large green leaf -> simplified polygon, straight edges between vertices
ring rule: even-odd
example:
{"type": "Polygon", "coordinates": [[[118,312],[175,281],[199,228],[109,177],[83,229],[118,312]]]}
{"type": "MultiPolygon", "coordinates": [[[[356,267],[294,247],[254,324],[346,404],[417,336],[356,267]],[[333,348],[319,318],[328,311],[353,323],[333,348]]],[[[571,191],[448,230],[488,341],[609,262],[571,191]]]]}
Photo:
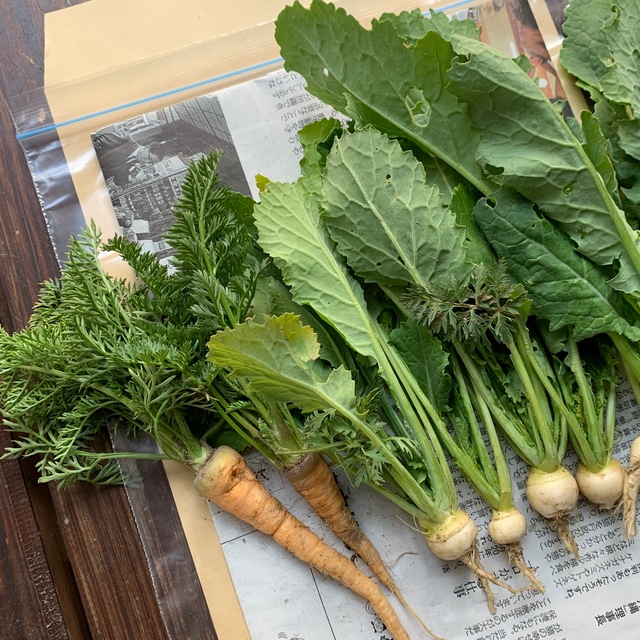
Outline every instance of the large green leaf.
{"type": "Polygon", "coordinates": [[[302,178],[295,184],[269,183],[262,194],[260,204],[255,207],[254,216],[261,246],[280,266],[285,282],[290,286],[294,301],[300,304],[308,304],[322,317],[342,334],[353,349],[366,356],[376,357],[371,337],[370,320],[361,286],[350,276],[321,219],[317,195],[320,189],[320,177],[310,179],[302,178]]]}
{"type": "Polygon", "coordinates": [[[582,87],[588,90],[591,86],[602,92],[601,79],[607,70],[606,62],[609,52],[606,40],[601,34],[603,28],[611,13],[612,2],[608,0],[573,0],[565,10],[566,19],[562,26],[565,36],[560,54],[560,59],[564,67],[577,78],[582,87]]]}
{"type": "Polygon", "coordinates": [[[360,125],[371,124],[381,131],[392,136],[404,137],[420,148],[442,159],[486,193],[491,190],[475,158],[477,136],[457,98],[447,91],[447,73],[453,54],[452,46],[435,31],[429,32],[414,46],[410,46],[397,32],[390,20],[374,23],[369,31],[342,9],[318,0],[314,0],[308,10],[298,2],[282,10],[276,22],[276,39],[280,46],[286,69],[302,74],[311,93],[353,119],[360,125]]]}
{"type": "Polygon", "coordinates": [[[627,321],[624,301],[607,283],[601,273],[594,265],[574,251],[570,239],[535,211],[533,205],[512,192],[500,190],[490,198],[479,202],[474,213],[476,221],[491,243],[497,254],[506,260],[514,277],[526,287],[533,304],[533,314],[549,321],[552,332],[567,326],[572,327],[575,340],[579,340],[606,332],[618,333],[632,340],[640,340],[640,328],[632,325],[627,321]]]}
{"type": "Polygon", "coordinates": [[[452,387],[452,381],[448,372],[449,356],[444,350],[441,343],[427,328],[411,320],[403,323],[391,332],[390,340],[430,401],[439,413],[444,413],[447,409],[452,387]]]}
{"type": "Polygon", "coordinates": [[[637,122],[640,111],[640,57],[638,53],[640,45],[640,0],[573,0],[567,9],[567,18],[563,26],[566,35],[561,52],[561,60],[565,66],[577,79],[578,84],[588,90],[597,105],[603,101],[608,102],[616,121],[616,127],[620,145],[624,151],[635,158],[640,160],[640,127],[637,122]]]}
{"type": "Polygon", "coordinates": [[[443,12],[436,12],[432,10],[428,16],[417,8],[412,11],[403,11],[397,14],[389,13],[383,13],[377,21],[381,22],[387,20],[391,22],[399,34],[414,44],[425,36],[429,31],[436,31],[445,38],[449,38],[454,32],[472,38],[479,39],[481,31],[476,22],[470,19],[451,19],[443,12]]]}
{"type": "Polygon", "coordinates": [[[450,72],[451,90],[468,104],[470,117],[481,134],[479,160],[501,185],[514,189],[533,201],[571,237],[581,253],[603,266],[619,264],[619,269],[611,285],[627,293],[640,294],[640,241],[611,197],[600,175],[567,125],[537,86],[511,59],[484,43],[456,37],[456,48],[461,57],[454,61],[450,72]]]}
{"type": "Polygon", "coordinates": [[[323,184],[323,205],[327,226],[340,251],[354,271],[366,281],[388,286],[414,284],[426,286],[430,283],[445,287],[468,276],[471,267],[465,262],[465,229],[458,225],[454,214],[443,203],[437,187],[427,187],[423,165],[409,152],[402,151],[400,144],[372,128],[352,134],[347,134],[335,143],[327,161],[323,184]]]}
{"type": "Polygon", "coordinates": [[[608,18],[602,28],[601,33],[605,40],[609,50],[608,55],[604,60],[606,72],[601,79],[602,90],[605,96],[614,103],[629,105],[633,114],[637,118],[640,114],[640,0],[609,0],[605,5],[609,10],[608,18]]]}
{"type": "Polygon", "coordinates": [[[288,313],[281,316],[269,316],[262,325],[250,318],[244,323],[217,333],[210,339],[207,358],[219,367],[232,368],[232,376],[249,377],[252,388],[275,402],[291,402],[307,413],[338,405],[351,411],[355,406],[355,387],[350,372],[343,368],[333,369],[321,366],[317,360],[320,347],[316,335],[310,327],[302,325],[298,316],[288,313]]]}

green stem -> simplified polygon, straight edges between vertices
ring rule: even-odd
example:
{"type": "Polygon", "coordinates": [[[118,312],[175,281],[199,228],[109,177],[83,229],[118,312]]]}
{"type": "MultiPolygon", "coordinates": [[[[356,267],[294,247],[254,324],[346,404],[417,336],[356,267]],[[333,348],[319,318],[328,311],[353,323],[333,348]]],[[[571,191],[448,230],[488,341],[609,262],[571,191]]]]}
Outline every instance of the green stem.
{"type": "MultiPolygon", "coordinates": [[[[492,476],[495,472],[488,456],[484,442],[477,426],[477,422],[470,405],[470,401],[467,395],[467,414],[466,418],[472,430],[476,427],[477,431],[474,437],[476,448],[484,466],[479,468],[473,459],[459,446],[450,433],[445,423],[408,369],[399,356],[396,369],[406,378],[408,392],[412,402],[417,407],[428,434],[430,442],[436,441],[437,445],[436,452],[440,461],[440,467],[446,470],[445,480],[449,491],[448,498],[456,495],[452,477],[442,447],[446,448],[453,459],[456,465],[476,489],[488,502],[495,501],[496,494],[492,481],[492,476]]],[[[466,392],[466,385],[462,387],[466,392]]]]}
{"type": "Polygon", "coordinates": [[[617,387],[614,383],[610,382],[607,397],[605,419],[605,434],[606,450],[608,453],[610,459],[611,457],[615,439],[615,423],[616,413],[617,393],[616,395],[617,387]]]}
{"type": "Polygon", "coordinates": [[[230,406],[223,393],[217,387],[213,386],[207,391],[215,400],[217,413],[222,417],[226,424],[245,440],[249,446],[253,446],[269,460],[278,466],[278,457],[271,447],[263,441],[259,428],[246,417],[242,411],[237,410],[232,413],[228,411],[230,406]]]}
{"type": "Polygon", "coordinates": [[[75,453],[85,458],[114,459],[129,459],[152,460],[164,460],[173,459],[165,454],[161,453],[156,454],[148,453],[124,452],[94,452],[82,450],[73,450],[69,453],[75,453]]]}
{"type": "MultiPolygon", "coordinates": [[[[582,427],[576,415],[570,411],[561,395],[555,388],[539,364],[533,352],[533,347],[526,328],[519,327],[518,341],[536,374],[544,387],[553,405],[561,414],[565,420],[566,424],[572,435],[572,441],[580,454],[581,462],[590,468],[593,464],[597,464],[595,455],[592,451],[589,439],[585,437],[582,427]]],[[[565,447],[558,446],[557,460],[563,460],[565,447]]],[[[557,438],[559,444],[563,438],[566,442],[566,434],[563,427],[557,438]]],[[[562,390],[561,375],[556,375],[562,390]]],[[[585,387],[584,391],[590,396],[591,392],[585,387]]],[[[564,389],[564,396],[568,391],[564,389]]],[[[599,424],[596,418],[595,425],[599,424]]]]}
{"type": "MultiPolygon", "coordinates": [[[[493,452],[494,464],[491,468],[497,475],[497,479],[499,490],[499,496],[492,501],[483,496],[492,507],[497,510],[507,510],[513,507],[513,498],[512,491],[511,476],[502,444],[497,433],[492,415],[490,410],[482,395],[475,386],[471,377],[471,384],[474,392],[471,398],[480,416],[489,440],[489,443],[493,452]]],[[[484,439],[482,439],[482,448],[488,458],[488,453],[484,444],[484,439]]]]}
{"type": "Polygon", "coordinates": [[[393,376],[393,381],[387,380],[405,418],[413,425],[412,432],[421,447],[425,462],[430,473],[432,489],[439,504],[446,510],[451,509],[457,502],[455,487],[448,463],[441,445],[428,414],[428,410],[439,420],[435,411],[420,389],[411,373],[402,359],[388,343],[381,329],[377,327],[385,357],[391,366],[386,370],[393,376]]]}
{"type": "Polygon", "coordinates": [[[383,412],[386,419],[395,435],[406,437],[410,437],[403,422],[398,416],[396,412],[393,408],[389,399],[383,390],[380,397],[383,412]]]}
{"type": "Polygon", "coordinates": [[[612,340],[618,352],[619,358],[632,388],[637,403],[640,407],[640,354],[634,349],[626,338],[614,333],[607,334],[612,340]]]}
{"type": "Polygon", "coordinates": [[[379,450],[389,462],[394,479],[418,509],[428,516],[430,520],[437,524],[445,521],[450,512],[438,506],[432,497],[427,494],[417,481],[409,472],[401,461],[388,448],[382,439],[361,419],[354,413],[347,410],[340,405],[333,402],[327,403],[354,424],[379,450]]]}
{"type": "Polygon", "coordinates": [[[596,472],[602,468],[607,457],[604,447],[604,437],[602,424],[598,419],[594,403],[592,387],[587,381],[577,343],[569,334],[568,347],[569,345],[570,367],[577,382],[587,433],[587,441],[583,451],[582,463],[589,471],[596,472]]]}
{"type": "Polygon", "coordinates": [[[559,465],[557,458],[557,451],[552,432],[550,428],[548,411],[546,413],[541,404],[533,381],[530,375],[524,360],[519,352],[513,339],[506,343],[511,356],[511,360],[523,385],[529,405],[535,420],[535,424],[541,439],[544,455],[542,463],[539,467],[542,470],[551,471],[556,469],[559,465]]]}
{"type": "Polygon", "coordinates": [[[626,219],[624,214],[616,205],[602,177],[581,144],[576,139],[567,123],[558,111],[556,115],[562,123],[566,130],[575,141],[575,145],[595,184],[599,194],[606,207],[610,217],[615,227],[622,244],[634,267],[638,275],[640,275],[640,252],[636,244],[637,240],[637,233],[631,228],[626,219]]]}
{"type": "MultiPolygon", "coordinates": [[[[417,508],[410,502],[404,499],[393,491],[390,490],[382,486],[373,484],[369,484],[370,487],[392,502],[401,509],[417,519],[421,520],[425,519],[425,514],[421,510],[417,508]]],[[[430,516],[428,519],[431,520],[430,516]]]]}
{"type": "MultiPolygon", "coordinates": [[[[189,458],[185,461],[193,467],[197,468],[205,462],[209,455],[209,447],[200,442],[192,433],[181,411],[172,411],[171,415],[178,428],[178,436],[179,440],[183,445],[187,452],[189,458]]],[[[158,429],[158,436],[164,433],[164,429],[158,429]]]]}
{"type": "MultiPolygon", "coordinates": [[[[577,416],[569,410],[561,395],[554,386],[540,365],[534,353],[534,349],[526,326],[522,323],[518,323],[517,330],[517,340],[519,347],[534,371],[538,379],[543,386],[555,408],[560,412],[566,421],[566,426],[577,434],[582,432],[577,416]]],[[[556,439],[559,443],[566,440],[565,426],[563,431],[559,432],[556,439]]],[[[557,456],[559,461],[564,458],[564,447],[558,447],[557,456]]]]}
{"type": "Polygon", "coordinates": [[[493,416],[520,457],[527,462],[530,466],[535,467],[542,463],[542,456],[540,451],[537,447],[526,440],[516,423],[516,418],[508,416],[500,404],[495,398],[493,392],[485,383],[481,373],[471,357],[467,353],[458,340],[454,340],[453,344],[456,352],[462,361],[475,389],[477,394],[485,402],[493,416]]]}
{"type": "Polygon", "coordinates": [[[505,454],[497,433],[490,410],[480,395],[476,395],[475,399],[481,419],[487,432],[492,450],[494,455],[495,467],[497,472],[499,484],[499,499],[496,503],[488,502],[495,509],[499,511],[506,511],[513,508],[513,497],[511,480],[511,476],[505,454]]]}
{"type": "MultiPolygon", "coordinates": [[[[477,420],[468,386],[460,366],[459,360],[453,352],[451,355],[451,364],[455,379],[457,383],[458,395],[462,403],[463,418],[471,433],[473,445],[479,459],[484,477],[491,488],[491,491],[479,491],[485,500],[491,504],[496,501],[497,495],[494,488],[498,482],[498,477],[486,445],[477,420]]],[[[470,476],[469,480],[475,484],[470,476]]]]}
{"type": "Polygon", "coordinates": [[[303,443],[301,435],[297,428],[292,424],[291,417],[285,405],[275,404],[270,404],[269,407],[272,418],[271,426],[274,439],[281,449],[277,454],[284,464],[286,468],[290,468],[296,465],[300,460],[302,456],[298,453],[290,453],[300,451],[303,447],[303,443]]]}

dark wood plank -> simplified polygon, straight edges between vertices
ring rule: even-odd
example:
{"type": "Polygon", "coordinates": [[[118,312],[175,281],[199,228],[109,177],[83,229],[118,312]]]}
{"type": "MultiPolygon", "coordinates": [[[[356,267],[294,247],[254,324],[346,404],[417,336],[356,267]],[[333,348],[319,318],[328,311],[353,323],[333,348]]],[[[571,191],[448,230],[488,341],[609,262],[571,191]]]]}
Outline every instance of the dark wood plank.
{"type": "Polygon", "coordinates": [[[47,230],[20,145],[16,142],[13,124],[5,100],[38,87],[43,81],[43,13],[71,4],[62,0],[46,0],[38,5],[28,0],[10,0],[0,3],[0,32],[2,36],[0,47],[0,132],[3,143],[0,155],[0,195],[2,199],[2,223],[0,227],[0,280],[8,314],[2,318],[2,325],[9,329],[20,327],[26,322],[36,296],[38,283],[57,272],[57,266],[48,237],[47,230]]]}
{"type": "Polygon", "coordinates": [[[124,490],[120,487],[97,487],[79,483],[54,495],[56,510],[63,523],[63,533],[66,541],[91,632],[91,638],[108,640],[119,638],[142,640],[165,640],[168,636],[159,609],[138,533],[132,518],[124,490]]]}
{"type": "MultiPolygon", "coordinates": [[[[4,534],[0,539],[0,608],[3,622],[0,636],[17,640],[67,640],[68,636],[57,594],[48,565],[28,493],[17,461],[5,461],[0,466],[0,528],[4,534]]],[[[0,441],[4,447],[8,439],[5,434],[0,432],[0,441]]]]}
{"type": "MultiPolygon", "coordinates": [[[[122,471],[130,477],[144,479],[128,487],[128,494],[150,565],[158,598],[164,603],[164,619],[171,639],[216,640],[217,636],[176,507],[174,498],[162,463],[151,460],[128,460],[121,461],[122,471]]],[[[157,453],[157,444],[149,437],[145,436],[132,441],[121,431],[112,434],[112,442],[115,450],[157,453]]]]}
{"type": "MultiPolygon", "coordinates": [[[[31,464],[5,461],[0,464],[0,508],[5,545],[2,549],[0,615],[7,626],[3,637],[20,638],[87,638],[87,625],[73,575],[56,521],[48,488],[37,485],[31,464]]],[[[0,48],[0,138],[3,142],[0,153],[0,194],[2,205],[0,232],[0,324],[10,330],[24,324],[32,304],[38,281],[55,272],[56,264],[50,250],[46,251],[46,228],[43,220],[33,219],[39,208],[22,152],[15,139],[13,125],[5,101],[7,97],[35,88],[42,81],[43,9],[28,6],[25,2],[11,2],[0,5],[0,31],[3,35],[0,48]],[[38,232],[43,240],[33,241],[38,232]]],[[[7,444],[6,435],[2,434],[2,448],[7,444]]],[[[48,8],[60,8],[61,1],[48,8]]]]}
{"type": "MultiPolygon", "coordinates": [[[[27,462],[2,461],[0,465],[0,508],[4,539],[0,552],[0,600],[1,638],[93,638],[162,639],[168,637],[159,610],[141,543],[124,489],[78,486],[63,492],[38,484],[32,465],[27,462]]],[[[4,0],[0,4],[0,172],[0,323],[8,330],[19,330],[27,321],[41,281],[56,274],[58,269],[45,224],[22,150],[15,139],[14,127],[4,100],[40,86],[43,79],[43,14],[78,2],[76,0],[4,0]]]]}

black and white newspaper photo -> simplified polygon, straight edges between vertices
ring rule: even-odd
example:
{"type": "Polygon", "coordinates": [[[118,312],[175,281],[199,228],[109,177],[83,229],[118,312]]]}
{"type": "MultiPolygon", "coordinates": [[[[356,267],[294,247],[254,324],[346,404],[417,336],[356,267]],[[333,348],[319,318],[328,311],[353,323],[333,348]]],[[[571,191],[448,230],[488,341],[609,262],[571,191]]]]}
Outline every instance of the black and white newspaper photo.
{"type": "Polygon", "coordinates": [[[236,191],[250,196],[250,191],[218,99],[214,94],[175,104],[105,128],[93,135],[93,142],[122,234],[129,239],[142,243],[146,250],[157,254],[162,260],[172,253],[162,238],[173,219],[171,209],[180,194],[180,186],[190,162],[218,150],[224,152],[219,167],[221,181],[236,191]]]}

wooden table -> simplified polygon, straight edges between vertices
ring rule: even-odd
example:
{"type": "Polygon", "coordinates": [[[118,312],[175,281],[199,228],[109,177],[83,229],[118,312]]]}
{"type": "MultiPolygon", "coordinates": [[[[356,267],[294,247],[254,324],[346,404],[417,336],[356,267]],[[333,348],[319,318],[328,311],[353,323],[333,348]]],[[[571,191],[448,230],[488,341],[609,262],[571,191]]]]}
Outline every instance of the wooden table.
{"type": "MultiPolygon", "coordinates": [[[[0,461],[0,617],[0,640],[18,640],[102,638],[112,640],[163,640],[169,636],[159,610],[145,556],[125,492],[121,487],[101,488],[79,484],[62,492],[47,484],[39,484],[31,461],[0,461]]],[[[43,85],[43,14],[77,3],[82,0],[1,0],[0,5],[0,209],[0,324],[10,332],[25,326],[41,281],[57,274],[58,268],[22,149],[16,140],[14,128],[5,100],[43,85]]],[[[7,434],[0,434],[2,448],[8,443],[7,434]]]]}

